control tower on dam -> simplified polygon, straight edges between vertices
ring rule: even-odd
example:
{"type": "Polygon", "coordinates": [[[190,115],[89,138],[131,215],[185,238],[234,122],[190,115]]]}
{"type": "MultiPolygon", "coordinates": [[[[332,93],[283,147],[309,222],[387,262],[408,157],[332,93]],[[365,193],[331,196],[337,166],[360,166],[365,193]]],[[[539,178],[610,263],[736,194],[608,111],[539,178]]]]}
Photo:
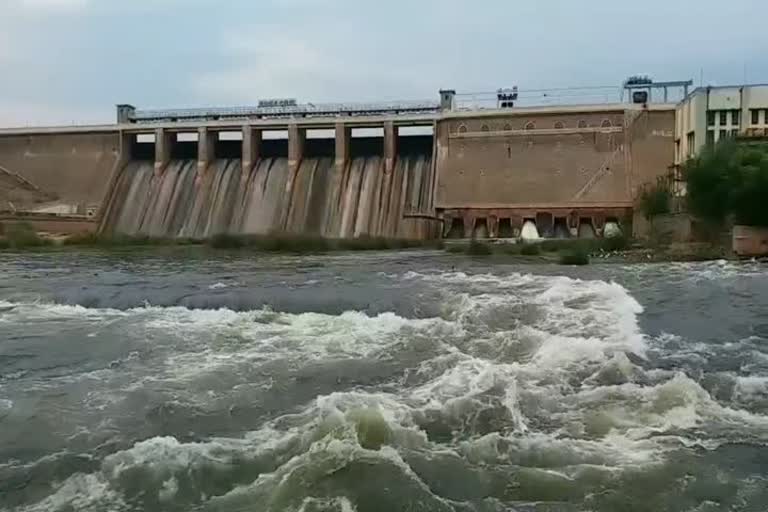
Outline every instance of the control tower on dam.
{"type": "Polygon", "coordinates": [[[115,125],[0,129],[0,219],[24,217],[44,229],[67,232],[84,230],[165,237],[205,238],[218,233],[259,234],[282,232],[337,238],[369,236],[395,238],[475,237],[480,238],[513,238],[532,225],[541,236],[599,236],[606,222],[615,221],[629,226],[640,189],[666,173],[674,158],[674,104],[607,103],[551,106],[521,106],[499,90],[498,101],[489,107],[462,105],[462,95],[442,90],[438,101],[349,104],[301,104],[291,100],[267,100],[254,107],[165,110],[142,110],[119,104],[115,125]]]}

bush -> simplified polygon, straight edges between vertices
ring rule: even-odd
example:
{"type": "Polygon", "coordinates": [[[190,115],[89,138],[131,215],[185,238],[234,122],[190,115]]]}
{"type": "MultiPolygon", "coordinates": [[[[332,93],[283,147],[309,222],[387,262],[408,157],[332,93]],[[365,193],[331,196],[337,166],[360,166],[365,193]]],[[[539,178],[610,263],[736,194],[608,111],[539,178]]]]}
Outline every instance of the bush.
{"type": "Polygon", "coordinates": [[[589,264],[589,252],[584,248],[577,247],[577,248],[568,249],[561,252],[559,258],[559,263],[563,265],[585,265],[589,264]]]}
{"type": "Polygon", "coordinates": [[[609,252],[620,251],[626,250],[629,246],[629,240],[624,234],[618,235],[601,239],[600,243],[600,247],[604,250],[609,252]]]}
{"type": "Polygon", "coordinates": [[[211,247],[219,249],[239,249],[246,246],[245,239],[242,237],[224,233],[219,233],[208,239],[207,244],[211,247]]]}
{"type": "Polygon", "coordinates": [[[640,209],[643,213],[645,218],[649,220],[656,216],[670,213],[671,209],[671,204],[672,194],[666,181],[660,179],[656,184],[643,190],[640,199],[640,209]]]}
{"type": "Polygon", "coordinates": [[[68,237],[63,241],[63,245],[72,246],[86,246],[110,248],[151,245],[175,245],[179,242],[175,239],[161,238],[151,238],[145,235],[134,235],[136,236],[118,234],[112,235],[102,235],[94,233],[82,233],[68,237]]]}
{"type": "Polygon", "coordinates": [[[492,254],[492,250],[489,245],[478,241],[473,239],[469,244],[466,251],[468,255],[477,256],[487,256],[492,254]]]}
{"type": "Polygon", "coordinates": [[[48,246],[52,244],[52,240],[41,238],[37,233],[33,226],[27,223],[19,223],[11,223],[4,226],[5,239],[6,239],[8,248],[17,249],[48,246]]]}
{"type": "Polygon", "coordinates": [[[528,256],[535,256],[541,254],[541,248],[539,244],[533,243],[524,244],[520,250],[520,254],[528,256]]]}

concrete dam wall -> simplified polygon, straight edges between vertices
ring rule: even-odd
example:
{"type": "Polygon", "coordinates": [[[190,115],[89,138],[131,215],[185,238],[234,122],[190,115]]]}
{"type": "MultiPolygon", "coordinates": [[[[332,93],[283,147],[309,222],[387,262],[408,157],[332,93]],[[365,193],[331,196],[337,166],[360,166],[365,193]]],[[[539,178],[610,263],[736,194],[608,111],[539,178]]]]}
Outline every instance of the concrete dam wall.
{"type": "Polygon", "coordinates": [[[31,210],[39,208],[60,206],[84,214],[89,210],[93,213],[102,202],[114,167],[118,158],[118,130],[102,130],[90,132],[85,130],[69,133],[64,129],[48,131],[29,129],[25,134],[0,135],[0,211],[31,210]]]}
{"type": "Polygon", "coordinates": [[[333,238],[372,237],[403,238],[517,238],[534,229],[539,236],[602,236],[606,226],[632,225],[636,235],[643,225],[634,206],[643,188],[665,174],[675,155],[674,108],[666,105],[615,104],[528,108],[391,113],[366,111],[319,113],[311,109],[290,115],[260,112],[250,117],[220,118],[226,111],[175,111],[154,113],[150,119],[125,117],[115,126],[0,130],[0,214],[39,213],[56,216],[57,223],[70,214],[72,230],[91,217],[90,231],[159,237],[207,238],[218,233],[247,234],[289,233],[333,238]],[[49,206],[76,206],[76,211],[52,211],[49,206]]]}
{"type": "MultiPolygon", "coordinates": [[[[153,160],[131,160],[121,170],[116,178],[111,202],[103,228],[104,232],[157,237],[205,238],[221,233],[250,234],[289,233],[333,238],[374,237],[421,239],[439,236],[440,226],[433,220],[407,216],[409,212],[431,211],[434,180],[431,139],[414,137],[414,143],[404,144],[389,168],[380,150],[381,139],[355,140],[349,158],[337,160],[333,151],[334,141],[307,140],[305,156],[296,164],[286,156],[279,156],[282,141],[262,141],[262,156],[251,167],[240,158],[215,158],[205,165],[192,158],[173,158],[160,170],[153,160]],[[362,147],[355,152],[355,143],[362,147]]],[[[222,145],[222,154],[227,152],[226,145],[214,142],[213,153],[222,145]]]]}

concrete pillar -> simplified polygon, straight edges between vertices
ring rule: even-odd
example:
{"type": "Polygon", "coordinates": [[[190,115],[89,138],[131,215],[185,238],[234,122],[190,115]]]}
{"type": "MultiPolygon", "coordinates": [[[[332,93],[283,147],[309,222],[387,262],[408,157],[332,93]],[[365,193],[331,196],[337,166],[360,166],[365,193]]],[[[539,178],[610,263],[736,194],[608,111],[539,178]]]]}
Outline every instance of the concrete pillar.
{"type": "MultiPolygon", "coordinates": [[[[286,201],[290,204],[294,182],[303,158],[306,135],[306,129],[299,127],[296,123],[288,125],[288,169],[289,173],[285,191],[286,201]]],[[[284,207],[280,225],[282,229],[286,229],[288,220],[289,209],[284,207]]]]}
{"type": "Polygon", "coordinates": [[[398,128],[390,121],[384,122],[384,148],[385,168],[385,172],[390,173],[394,168],[397,157],[397,150],[398,128]]]}
{"type": "Polygon", "coordinates": [[[335,164],[337,172],[340,175],[343,171],[350,157],[350,149],[351,129],[347,127],[344,123],[336,123],[335,128],[335,164]]]}
{"type": "Polygon", "coordinates": [[[248,177],[252,168],[256,163],[260,156],[262,139],[262,131],[255,129],[250,125],[244,125],[242,128],[242,160],[241,164],[243,177],[248,177]]]}
{"type": "Polygon", "coordinates": [[[171,150],[174,140],[175,134],[169,132],[162,128],[157,128],[155,131],[155,159],[154,170],[156,175],[161,175],[169,163],[171,154],[171,150]]]}
{"type": "Polygon", "coordinates": [[[197,170],[197,177],[202,178],[210,164],[212,163],[215,158],[215,147],[216,133],[210,131],[205,127],[200,127],[198,130],[198,147],[197,170]]]}
{"type": "Polygon", "coordinates": [[[292,165],[298,165],[303,157],[304,148],[306,136],[306,129],[300,127],[296,124],[290,124],[288,127],[288,155],[289,167],[292,165]]]}
{"type": "Polygon", "coordinates": [[[498,217],[494,215],[489,215],[486,220],[488,233],[488,238],[493,239],[498,238],[498,225],[499,227],[498,217]]]}

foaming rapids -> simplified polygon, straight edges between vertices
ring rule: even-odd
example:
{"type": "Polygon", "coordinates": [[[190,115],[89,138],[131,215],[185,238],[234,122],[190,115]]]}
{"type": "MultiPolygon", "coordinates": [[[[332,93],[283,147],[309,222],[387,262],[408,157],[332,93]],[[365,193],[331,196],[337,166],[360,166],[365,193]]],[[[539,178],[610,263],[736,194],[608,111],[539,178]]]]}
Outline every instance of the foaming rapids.
{"type": "Polygon", "coordinates": [[[432,190],[433,172],[431,147],[418,152],[399,155],[393,169],[386,170],[381,156],[362,156],[353,158],[342,168],[336,168],[333,157],[305,157],[297,169],[291,169],[286,157],[261,158],[252,169],[243,169],[239,159],[218,159],[200,174],[195,160],[173,160],[160,172],[156,172],[153,162],[132,162],[122,169],[117,179],[105,226],[112,233],[171,238],[205,238],[222,233],[245,234],[265,234],[280,232],[336,238],[367,236],[394,238],[431,238],[436,235],[437,223],[404,215],[409,212],[430,212],[432,208],[432,190]]]}
{"type": "MultiPolygon", "coordinates": [[[[393,281],[426,288],[440,297],[439,314],[428,318],[408,318],[391,312],[377,314],[349,311],[339,314],[281,312],[266,308],[251,311],[213,310],[151,306],[121,310],[37,303],[0,302],[4,322],[82,322],[86,333],[133,326],[137,355],[101,372],[104,397],[95,389],[83,406],[99,414],[149,395],[150,390],[173,389],[174,400],[195,412],[184,418],[190,425],[169,432],[159,429],[97,457],[90,471],[72,471],[49,487],[36,503],[19,510],[265,510],[322,511],[406,510],[416,502],[425,510],[502,510],[534,503],[560,503],[597,510],[618,510],[616,496],[640,494],[651,473],[664,481],[655,491],[674,494],[681,480],[711,478],[708,472],[687,471],[687,457],[699,457],[735,441],[760,444],[768,442],[768,417],[715,398],[692,376],[678,370],[654,368],[647,357],[655,341],[640,330],[642,307],[621,285],[612,282],[511,273],[506,275],[426,272],[408,272],[393,281]],[[195,422],[198,430],[212,417],[211,435],[185,436],[195,422]]],[[[753,397],[766,389],[763,379],[743,379],[738,384],[739,395],[753,397]]],[[[51,461],[36,461],[23,470],[20,464],[3,469],[29,472],[51,461]]]]}

